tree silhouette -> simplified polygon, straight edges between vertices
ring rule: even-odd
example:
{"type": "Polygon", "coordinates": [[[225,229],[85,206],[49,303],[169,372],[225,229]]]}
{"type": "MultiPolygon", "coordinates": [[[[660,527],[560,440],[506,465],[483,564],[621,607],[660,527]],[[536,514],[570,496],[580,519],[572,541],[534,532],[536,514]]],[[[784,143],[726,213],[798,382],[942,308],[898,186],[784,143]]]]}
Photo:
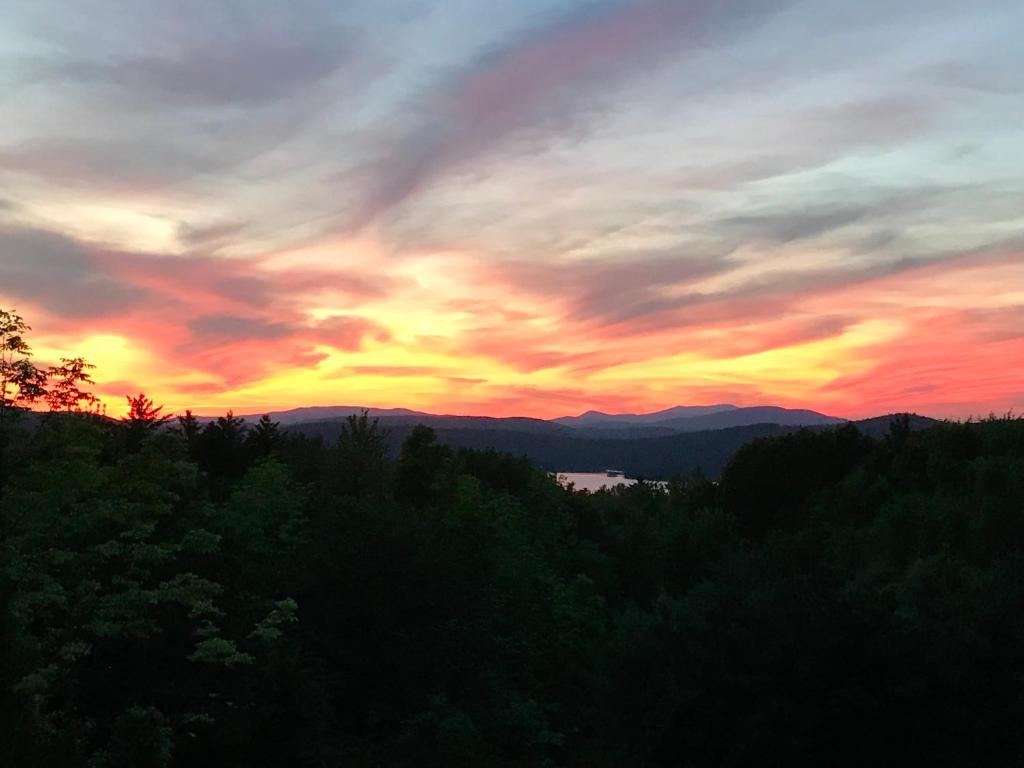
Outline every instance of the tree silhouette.
{"type": "Polygon", "coordinates": [[[447,445],[437,444],[435,430],[422,424],[416,426],[402,445],[397,469],[396,484],[396,493],[403,502],[416,506],[430,506],[453,489],[446,487],[444,470],[451,457],[451,452],[447,445]]]}
{"type": "Polygon", "coordinates": [[[47,369],[46,376],[51,382],[45,396],[51,412],[80,412],[90,410],[100,404],[98,399],[79,385],[95,383],[89,371],[96,367],[80,357],[74,358],[61,358],[61,364],[47,369]]]}
{"type": "Polygon", "coordinates": [[[248,431],[242,418],[236,417],[230,409],[225,416],[219,417],[205,426],[199,438],[199,452],[201,465],[218,482],[236,479],[243,475],[249,463],[246,440],[248,431]]]}
{"type": "Polygon", "coordinates": [[[0,309],[0,423],[2,423],[10,409],[22,408],[30,406],[46,394],[47,374],[32,363],[32,351],[24,336],[31,328],[17,312],[0,309]]]}
{"type": "Polygon", "coordinates": [[[365,409],[359,416],[349,415],[343,424],[336,445],[337,462],[335,480],[336,489],[343,495],[360,496],[370,494],[380,496],[383,492],[387,474],[385,468],[387,431],[380,427],[379,419],[370,417],[365,409]]]}
{"type": "Polygon", "coordinates": [[[282,443],[282,436],[279,423],[273,421],[268,414],[263,414],[254,428],[250,430],[247,439],[256,457],[267,457],[276,451],[282,443]]]}
{"type": "Polygon", "coordinates": [[[185,441],[191,457],[196,458],[198,450],[201,428],[198,420],[190,409],[187,409],[184,415],[177,418],[178,422],[178,426],[173,429],[182,436],[185,441]]]}
{"type": "Polygon", "coordinates": [[[173,418],[173,415],[162,414],[163,406],[156,406],[154,402],[142,392],[137,397],[125,396],[129,406],[129,414],[121,419],[126,432],[129,451],[137,450],[148,435],[158,430],[173,418]]]}
{"type": "Polygon", "coordinates": [[[154,402],[142,392],[137,397],[125,396],[129,406],[129,413],[122,421],[129,424],[140,425],[149,430],[156,429],[173,419],[173,414],[162,415],[163,406],[156,406],[154,402]]]}

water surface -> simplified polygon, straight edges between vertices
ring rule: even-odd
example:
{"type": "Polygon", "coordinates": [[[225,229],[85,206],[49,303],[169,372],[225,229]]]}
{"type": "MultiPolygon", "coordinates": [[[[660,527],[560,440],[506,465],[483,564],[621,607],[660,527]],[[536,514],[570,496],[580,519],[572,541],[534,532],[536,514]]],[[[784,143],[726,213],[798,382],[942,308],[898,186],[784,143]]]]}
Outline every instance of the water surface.
{"type": "Polygon", "coordinates": [[[623,485],[628,486],[634,484],[638,481],[620,475],[610,476],[605,472],[586,473],[572,472],[559,472],[554,474],[561,485],[567,486],[571,483],[576,490],[598,491],[603,488],[612,488],[623,485]]]}

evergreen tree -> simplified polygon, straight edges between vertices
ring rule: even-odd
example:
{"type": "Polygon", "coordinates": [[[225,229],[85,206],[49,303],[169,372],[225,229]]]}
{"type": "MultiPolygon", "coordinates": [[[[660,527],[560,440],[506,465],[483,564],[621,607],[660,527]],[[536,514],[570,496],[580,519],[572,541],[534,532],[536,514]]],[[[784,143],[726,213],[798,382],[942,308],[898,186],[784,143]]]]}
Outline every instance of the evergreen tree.
{"type": "Polygon", "coordinates": [[[372,496],[379,498],[383,496],[388,479],[386,439],[388,433],[381,427],[378,418],[371,418],[365,409],[361,414],[348,416],[343,425],[335,447],[337,459],[333,476],[333,484],[337,493],[353,497],[372,496]]]}
{"type": "Polygon", "coordinates": [[[172,419],[173,415],[162,413],[164,406],[156,406],[153,401],[141,393],[136,397],[126,396],[129,407],[129,412],[122,420],[128,451],[137,451],[147,436],[161,429],[172,419]]]}
{"type": "Polygon", "coordinates": [[[226,484],[241,477],[249,465],[249,453],[247,443],[248,430],[243,419],[235,416],[230,409],[226,415],[219,417],[205,426],[200,434],[199,441],[199,450],[200,464],[208,472],[220,494],[226,492],[226,484]]]}
{"type": "Polygon", "coordinates": [[[198,459],[199,443],[201,428],[198,420],[189,408],[183,416],[177,417],[178,426],[174,428],[174,431],[181,435],[188,449],[189,456],[194,459],[198,459]]]}
{"type": "Polygon", "coordinates": [[[279,423],[273,421],[268,414],[264,414],[258,421],[255,427],[249,431],[247,439],[253,454],[257,458],[264,458],[270,456],[281,447],[283,440],[279,423]]]}

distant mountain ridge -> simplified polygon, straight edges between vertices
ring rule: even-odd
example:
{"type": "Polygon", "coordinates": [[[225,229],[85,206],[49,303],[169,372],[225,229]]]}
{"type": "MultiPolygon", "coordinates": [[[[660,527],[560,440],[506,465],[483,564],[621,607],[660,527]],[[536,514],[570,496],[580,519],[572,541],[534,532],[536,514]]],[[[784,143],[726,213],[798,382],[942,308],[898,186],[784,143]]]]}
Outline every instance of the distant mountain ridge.
{"type": "MultiPolygon", "coordinates": [[[[789,409],[776,406],[739,407],[731,404],[678,406],[650,413],[611,414],[597,411],[547,420],[528,417],[495,417],[436,414],[403,408],[366,408],[358,406],[326,406],[306,407],[268,413],[270,417],[284,426],[323,421],[337,421],[366,411],[371,418],[378,418],[390,424],[421,423],[437,428],[492,429],[540,433],[558,433],[568,429],[574,436],[611,439],[657,437],[685,432],[704,431],[759,424],[775,424],[783,426],[815,426],[843,423],[844,419],[805,409],[789,409]]],[[[261,414],[242,415],[248,421],[256,421],[261,414]]],[[[199,417],[204,421],[214,417],[199,417]]]]}
{"type": "Polygon", "coordinates": [[[653,424],[678,419],[702,416],[733,410],[737,410],[737,406],[729,404],[718,404],[705,406],[678,406],[650,413],[638,414],[631,413],[623,414],[610,414],[594,410],[588,411],[578,416],[569,416],[552,419],[552,421],[569,426],[606,426],[618,424],[653,424]]]}
{"type": "MultiPolygon", "coordinates": [[[[821,429],[852,422],[862,433],[879,439],[889,432],[893,414],[854,422],[808,409],[789,409],[776,406],[739,407],[728,403],[704,406],[680,406],[644,414],[610,414],[592,410],[577,416],[548,420],[525,417],[501,417],[441,415],[401,408],[366,408],[355,406],[306,407],[267,414],[289,431],[320,439],[330,444],[337,440],[346,417],[364,413],[381,421],[389,450],[395,454],[415,427],[421,424],[434,428],[438,442],[457,448],[492,449],[526,457],[550,471],[599,471],[612,466],[626,471],[629,477],[664,478],[697,470],[716,476],[739,447],[753,439],[807,429],[821,429]]],[[[909,427],[919,430],[935,423],[934,419],[910,414],[909,427]]],[[[259,415],[243,415],[252,424],[259,415]]]]}
{"type": "MultiPolygon", "coordinates": [[[[239,414],[239,417],[251,422],[258,420],[262,415],[266,414],[283,426],[287,426],[302,423],[331,420],[342,420],[351,415],[359,415],[366,411],[374,418],[421,417],[432,416],[427,413],[404,408],[370,408],[359,406],[309,406],[280,411],[263,412],[252,414],[239,414]]],[[[198,421],[213,421],[217,416],[197,416],[198,421]]]]}
{"type": "Polygon", "coordinates": [[[668,426],[682,432],[699,431],[763,424],[776,424],[782,426],[820,426],[844,423],[848,420],[805,409],[790,409],[773,406],[759,406],[755,407],[738,408],[721,412],[674,419],[658,422],[658,426],[668,426]]]}
{"type": "MultiPolygon", "coordinates": [[[[789,433],[806,428],[815,430],[828,429],[832,423],[807,426],[763,423],[710,430],[692,431],[636,437],[620,433],[620,437],[594,436],[589,429],[562,427],[541,421],[553,429],[538,431],[481,426],[466,428],[454,420],[446,423],[400,419],[383,420],[389,450],[395,455],[418,422],[435,428],[437,441],[455,448],[490,449],[527,457],[542,468],[551,471],[601,471],[610,467],[624,470],[628,477],[663,479],[699,470],[709,476],[717,476],[736,450],[753,439],[789,433]]],[[[330,444],[337,440],[342,428],[340,420],[323,420],[295,425],[289,429],[310,437],[319,438],[330,444]]],[[[864,434],[877,438],[884,436],[895,416],[881,416],[852,424],[864,434]]],[[[923,429],[937,422],[926,417],[911,415],[909,424],[912,429],[923,429]]]]}

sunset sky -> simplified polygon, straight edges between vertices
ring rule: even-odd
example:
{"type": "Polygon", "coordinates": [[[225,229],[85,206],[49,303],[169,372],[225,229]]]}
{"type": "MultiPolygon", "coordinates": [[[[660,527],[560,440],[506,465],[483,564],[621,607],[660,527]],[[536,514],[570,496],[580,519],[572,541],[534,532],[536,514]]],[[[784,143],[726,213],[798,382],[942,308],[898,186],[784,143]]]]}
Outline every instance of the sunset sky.
{"type": "Polygon", "coordinates": [[[785,405],[855,417],[904,410],[951,418],[1024,408],[1024,6],[1020,0],[728,0],[287,0],[87,0],[4,0],[0,28],[0,307],[15,308],[30,321],[39,360],[79,353],[97,364],[98,391],[117,413],[127,394],[143,391],[172,410],[257,412],[311,404],[399,406],[451,413],[553,417],[589,410],[648,410],[680,404],[785,405]]]}

